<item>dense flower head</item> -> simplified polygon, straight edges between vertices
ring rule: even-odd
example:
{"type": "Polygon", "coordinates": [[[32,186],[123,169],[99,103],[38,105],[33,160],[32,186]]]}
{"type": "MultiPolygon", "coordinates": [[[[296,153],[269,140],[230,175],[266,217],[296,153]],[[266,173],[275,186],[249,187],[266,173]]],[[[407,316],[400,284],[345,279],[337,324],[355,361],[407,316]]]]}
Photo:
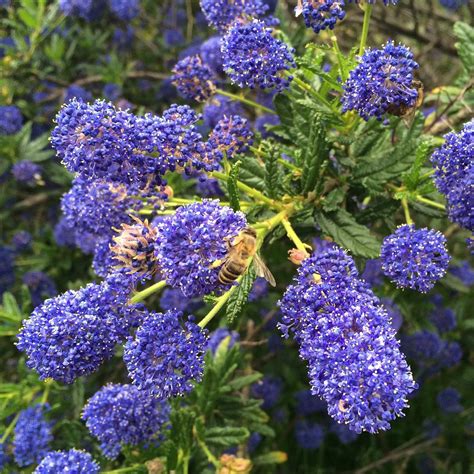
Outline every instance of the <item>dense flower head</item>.
{"type": "Polygon", "coordinates": [[[67,451],[52,451],[47,454],[35,470],[33,474],[61,474],[65,473],[74,474],[99,474],[100,468],[97,462],[93,460],[92,456],[87,452],[75,449],[72,449],[67,451]]]}
{"type": "Polygon", "coordinates": [[[261,134],[263,138],[267,138],[275,135],[266,127],[276,126],[280,124],[280,119],[278,115],[274,114],[263,114],[256,118],[254,125],[256,130],[261,134]]]}
{"type": "Polygon", "coordinates": [[[136,202],[129,197],[128,190],[124,185],[116,185],[103,181],[89,182],[76,177],[71,188],[62,198],[61,205],[66,225],[75,230],[75,242],[85,253],[92,253],[97,242],[113,234],[113,228],[117,228],[123,223],[132,222],[127,212],[137,206],[136,202]]]}
{"type": "Polygon", "coordinates": [[[440,4],[445,8],[449,9],[450,10],[457,10],[464,5],[468,5],[468,0],[439,0],[440,4]]]}
{"type": "Polygon", "coordinates": [[[110,248],[116,264],[116,268],[123,268],[126,273],[132,274],[136,274],[143,278],[151,278],[158,270],[156,259],[154,252],[155,246],[158,236],[156,227],[149,224],[147,220],[143,221],[135,217],[133,225],[123,224],[119,233],[113,238],[114,244],[110,248]]]}
{"type": "Polygon", "coordinates": [[[120,275],[116,275],[99,284],[90,284],[76,291],[72,290],[46,301],[35,309],[29,319],[25,320],[22,330],[18,335],[17,348],[27,354],[27,366],[37,371],[42,381],[49,378],[65,383],[72,383],[77,377],[94,372],[102,363],[113,355],[115,345],[125,339],[131,326],[136,324],[137,308],[126,305],[130,290],[128,279],[120,275]]]}
{"type": "Polygon", "coordinates": [[[13,449],[13,453],[15,461],[20,467],[24,467],[40,461],[49,450],[49,446],[52,440],[51,423],[44,418],[44,414],[48,407],[44,405],[39,404],[21,411],[14,429],[13,449]]]}
{"type": "Polygon", "coordinates": [[[345,15],[344,5],[345,6],[344,0],[325,0],[321,1],[317,0],[303,0],[301,12],[298,9],[298,14],[302,13],[306,27],[308,28],[312,28],[314,32],[318,33],[323,30],[328,29],[333,30],[338,20],[344,19],[345,15]]]}
{"type": "Polygon", "coordinates": [[[299,446],[304,449],[317,449],[322,443],[324,441],[325,433],[323,426],[317,423],[314,423],[307,420],[301,420],[296,423],[295,428],[295,434],[296,440],[299,446]]]}
{"type": "Polygon", "coordinates": [[[203,372],[204,356],[207,340],[207,333],[195,324],[192,317],[185,321],[181,312],[175,310],[171,310],[164,313],[150,313],[146,316],[142,325],[138,328],[135,338],[130,338],[126,343],[123,357],[133,384],[151,396],[161,399],[167,399],[171,397],[181,396],[192,390],[194,382],[200,382],[203,372]]]}
{"type": "Polygon", "coordinates": [[[57,291],[55,283],[48,275],[43,272],[39,271],[29,271],[24,274],[22,279],[24,284],[26,284],[30,292],[32,303],[34,307],[35,307],[42,303],[45,298],[54,297],[57,293],[57,291]]]}
{"type": "Polygon", "coordinates": [[[330,427],[330,432],[336,435],[340,442],[345,445],[350,444],[358,438],[359,434],[355,432],[350,430],[347,426],[339,423],[333,422],[330,427]]]}
{"type": "Polygon", "coordinates": [[[103,10],[104,4],[105,4],[103,0],[59,0],[59,6],[64,15],[69,16],[77,16],[83,18],[84,20],[91,21],[99,17],[103,10]]]}
{"type": "Polygon", "coordinates": [[[204,62],[199,55],[195,55],[186,57],[180,61],[174,66],[172,80],[178,91],[185,99],[193,99],[200,102],[203,102],[210,98],[216,91],[216,79],[213,71],[208,64],[204,62]]]}
{"type": "Polygon", "coordinates": [[[221,119],[225,116],[239,115],[243,116],[244,112],[242,106],[239,102],[233,101],[230,98],[217,94],[208,101],[204,107],[203,112],[204,124],[210,128],[214,128],[221,119]]]}
{"type": "Polygon", "coordinates": [[[84,408],[82,417],[92,435],[96,437],[100,442],[101,449],[106,457],[114,460],[119,454],[123,445],[135,446],[141,443],[153,440],[159,442],[159,432],[169,420],[169,404],[165,401],[160,401],[141,391],[133,385],[110,384],[103,387],[91,397],[84,408]]]}
{"type": "Polygon", "coordinates": [[[325,401],[321,399],[317,396],[313,395],[310,390],[304,389],[306,390],[301,390],[295,393],[296,407],[296,412],[300,415],[305,416],[309,415],[326,410],[326,405],[325,401]]]}
{"type": "Polygon", "coordinates": [[[463,283],[467,286],[471,286],[474,285],[474,270],[470,264],[468,260],[464,260],[457,266],[450,267],[449,272],[453,275],[457,277],[463,283]]]}
{"type": "Polygon", "coordinates": [[[125,21],[129,21],[133,19],[137,16],[139,12],[140,0],[109,0],[109,6],[111,11],[115,16],[121,20],[125,21]]]}
{"type": "Polygon", "coordinates": [[[31,245],[33,239],[31,234],[27,231],[17,231],[13,236],[11,240],[11,245],[16,252],[22,252],[29,249],[31,245]]]}
{"type": "Polygon", "coordinates": [[[474,230],[474,166],[472,158],[474,154],[474,120],[468,121],[460,132],[450,132],[444,136],[445,141],[443,145],[435,150],[431,158],[435,170],[434,179],[437,189],[447,198],[449,219],[472,231],[474,230]]]}
{"type": "Polygon", "coordinates": [[[221,49],[221,36],[213,36],[208,39],[201,44],[200,49],[200,55],[202,59],[215,73],[219,74],[223,73],[223,61],[221,49]]]}
{"type": "Polygon", "coordinates": [[[254,282],[251,290],[248,296],[248,300],[251,302],[257,301],[264,298],[268,294],[269,290],[269,285],[266,279],[261,277],[257,277],[254,282]]]}
{"type": "Polygon", "coordinates": [[[15,180],[21,183],[29,184],[33,184],[41,179],[41,166],[28,160],[22,160],[15,163],[12,167],[12,173],[15,180]]]}
{"type": "Polygon", "coordinates": [[[68,170],[79,175],[86,181],[102,179],[115,184],[125,185],[142,193],[155,191],[154,187],[164,185],[163,176],[167,171],[211,170],[217,166],[207,144],[202,139],[195,126],[200,117],[189,107],[173,105],[163,113],[161,117],[150,114],[138,116],[117,108],[112,104],[98,99],[92,104],[87,104],[81,101],[73,100],[61,109],[56,119],[57,125],[50,136],[52,145],[68,170]]]}
{"type": "Polygon", "coordinates": [[[382,261],[378,258],[376,259],[371,259],[367,260],[364,270],[361,276],[363,280],[364,280],[372,286],[378,286],[382,284],[384,280],[384,275],[382,269],[382,261]]]}
{"type": "Polygon", "coordinates": [[[437,328],[438,332],[442,334],[451,331],[456,328],[457,324],[455,312],[449,308],[437,307],[431,314],[429,319],[432,324],[437,328]]]}
{"type": "Polygon", "coordinates": [[[170,310],[174,309],[182,312],[191,313],[197,309],[202,305],[201,301],[197,299],[191,299],[185,296],[181,290],[176,288],[165,288],[162,293],[160,299],[160,308],[164,311],[170,310]]]}
{"type": "Polygon", "coordinates": [[[253,397],[263,399],[262,408],[267,410],[271,408],[277,404],[280,398],[283,387],[283,382],[280,378],[271,376],[265,376],[263,379],[255,383],[251,388],[251,392],[253,397]]]}
{"type": "Polygon", "coordinates": [[[439,407],[443,412],[448,413],[458,413],[462,411],[463,407],[460,402],[461,400],[461,395],[458,390],[452,387],[447,387],[437,394],[437,402],[439,407]]]}
{"type": "Polygon", "coordinates": [[[209,337],[208,342],[207,348],[214,354],[224,339],[229,338],[228,346],[227,347],[228,349],[232,348],[235,344],[239,342],[240,336],[237,331],[232,331],[225,327],[221,327],[212,332],[209,337]]]}
{"type": "Polygon", "coordinates": [[[4,466],[11,460],[6,452],[6,444],[4,443],[0,443],[0,473],[4,466]]]}
{"type": "Polygon", "coordinates": [[[422,330],[406,336],[402,340],[402,348],[407,357],[420,362],[434,360],[438,357],[443,347],[443,341],[436,333],[426,330],[422,330]]]}
{"type": "Polygon", "coordinates": [[[215,262],[224,259],[228,252],[228,245],[247,225],[246,219],[243,213],[234,211],[226,206],[221,206],[218,200],[206,200],[178,208],[174,215],[168,216],[161,222],[157,224],[159,237],[156,247],[158,262],[163,275],[169,285],[181,289],[185,296],[190,297],[200,296],[213,292],[227,289],[227,287],[219,283],[218,278],[220,268],[215,266],[215,262]]]}
{"type": "Polygon", "coordinates": [[[282,315],[280,326],[285,336],[291,331],[299,344],[300,357],[307,361],[312,393],[324,399],[328,406],[328,412],[337,422],[346,424],[351,430],[357,432],[366,431],[373,433],[391,428],[389,422],[402,415],[402,411],[407,405],[407,395],[416,388],[411,372],[401,352],[388,316],[384,308],[365,282],[360,280],[353,260],[340,248],[333,246],[306,258],[300,267],[294,284],[288,287],[280,304],[282,315]]]}
{"type": "Polygon", "coordinates": [[[247,19],[254,17],[260,17],[266,14],[269,8],[262,0],[200,0],[200,5],[209,25],[215,28],[220,33],[224,33],[235,23],[242,23],[247,19]]]}
{"type": "Polygon", "coordinates": [[[399,227],[395,232],[384,239],[381,250],[382,267],[385,275],[400,288],[409,288],[422,292],[426,292],[432,289],[435,283],[445,275],[450,258],[446,248],[446,238],[439,232],[429,228],[417,229],[411,223],[399,227]]]}
{"type": "Polygon", "coordinates": [[[261,21],[255,20],[243,25],[235,24],[223,38],[222,49],[224,64],[224,69],[234,83],[242,87],[257,88],[265,90],[274,89],[279,92],[288,87],[293,77],[284,73],[296,66],[293,56],[293,50],[282,41],[275,38],[272,34],[272,30],[261,21]]]}
{"type": "Polygon", "coordinates": [[[0,260],[2,264],[0,267],[0,294],[2,294],[6,291],[13,285],[15,281],[14,260],[15,253],[11,248],[4,246],[0,244],[0,260]]]}
{"type": "Polygon", "coordinates": [[[208,198],[224,196],[224,193],[220,185],[219,180],[212,178],[208,178],[207,175],[200,175],[196,183],[196,193],[204,198],[208,198]]]}
{"type": "Polygon", "coordinates": [[[209,142],[214,149],[218,149],[229,159],[238,154],[245,153],[253,143],[253,134],[249,127],[247,119],[243,118],[237,114],[232,116],[225,116],[216,124],[209,137],[209,142]]]}
{"type": "Polygon", "coordinates": [[[359,64],[351,71],[348,79],[343,86],[344,92],[342,97],[343,111],[355,110],[363,119],[367,120],[371,117],[375,117],[380,120],[385,113],[389,112],[390,108],[400,106],[413,106],[417,100],[418,94],[416,87],[413,87],[413,73],[419,66],[413,58],[413,53],[402,44],[396,45],[392,42],[388,42],[380,49],[367,49],[361,58],[359,64]]]}
{"type": "Polygon", "coordinates": [[[11,135],[19,132],[22,126],[23,122],[23,118],[20,109],[13,105],[11,106],[0,106],[0,135],[11,135]]]}
{"type": "Polygon", "coordinates": [[[396,305],[392,299],[388,298],[381,298],[381,302],[386,310],[391,321],[392,328],[397,332],[403,324],[403,317],[401,313],[400,308],[396,305]]]}
{"type": "Polygon", "coordinates": [[[88,91],[82,87],[74,84],[70,86],[65,90],[65,94],[63,102],[68,102],[73,99],[75,98],[76,99],[81,100],[86,102],[92,100],[92,94],[88,91]]]}

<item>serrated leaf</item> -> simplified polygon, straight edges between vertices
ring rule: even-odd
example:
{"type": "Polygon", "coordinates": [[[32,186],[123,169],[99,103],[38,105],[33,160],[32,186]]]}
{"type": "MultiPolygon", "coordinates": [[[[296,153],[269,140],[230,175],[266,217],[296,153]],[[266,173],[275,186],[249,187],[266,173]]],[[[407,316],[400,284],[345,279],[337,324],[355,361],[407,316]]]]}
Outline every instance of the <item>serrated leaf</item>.
{"type": "Polygon", "coordinates": [[[256,277],[255,271],[253,269],[251,265],[240,282],[239,286],[237,287],[229,298],[226,308],[226,316],[228,324],[232,324],[242,311],[242,310],[246,303],[254,281],[255,281],[256,277]]]}
{"type": "Polygon", "coordinates": [[[343,201],[345,196],[345,192],[343,188],[339,187],[339,188],[334,189],[330,192],[325,197],[322,203],[323,209],[327,212],[329,212],[337,210],[339,206],[343,201]]]}
{"type": "Polygon", "coordinates": [[[280,193],[279,194],[280,185],[282,178],[281,171],[279,165],[278,166],[279,151],[271,147],[270,147],[265,154],[265,179],[266,193],[270,198],[275,199],[279,197],[280,193]]]}
{"type": "Polygon", "coordinates": [[[260,191],[265,192],[265,183],[264,181],[265,171],[263,167],[255,157],[246,156],[240,159],[241,163],[239,171],[239,180],[248,185],[260,191]]]}
{"type": "Polygon", "coordinates": [[[212,428],[208,428],[205,432],[205,442],[212,445],[225,447],[229,446],[236,445],[243,443],[250,435],[249,429],[242,427],[214,427],[212,428]]]}
{"type": "Polygon", "coordinates": [[[240,211],[239,193],[237,185],[237,180],[240,166],[241,162],[237,161],[231,168],[229,175],[229,179],[227,182],[227,188],[229,196],[229,200],[231,208],[235,211],[240,211]]]}
{"type": "Polygon", "coordinates": [[[257,372],[254,373],[249,375],[238,377],[233,380],[228,384],[232,389],[233,390],[237,391],[261,379],[262,378],[262,374],[257,372]]]}
{"type": "Polygon", "coordinates": [[[415,154],[415,158],[412,166],[409,171],[402,176],[402,182],[406,188],[412,191],[416,190],[420,181],[421,170],[424,164],[433,145],[431,140],[426,140],[419,144],[415,154]]]}
{"type": "Polygon", "coordinates": [[[288,457],[287,453],[280,451],[272,451],[259,456],[253,459],[252,461],[254,465],[264,465],[279,464],[283,463],[287,461],[288,457]]]}
{"type": "Polygon", "coordinates": [[[324,233],[328,235],[339,245],[345,249],[349,250],[353,255],[368,258],[375,258],[379,256],[380,252],[380,244],[376,237],[371,234],[368,228],[358,223],[351,214],[342,209],[331,213],[317,213],[314,217],[324,233]]]}
{"type": "Polygon", "coordinates": [[[4,312],[13,317],[18,321],[22,320],[23,316],[22,312],[14,296],[8,292],[4,292],[2,299],[2,304],[4,312]]]}
{"type": "Polygon", "coordinates": [[[455,45],[456,49],[458,50],[458,54],[466,70],[470,74],[474,74],[474,28],[466,23],[462,22],[456,22],[453,29],[456,36],[459,40],[455,45]]]}

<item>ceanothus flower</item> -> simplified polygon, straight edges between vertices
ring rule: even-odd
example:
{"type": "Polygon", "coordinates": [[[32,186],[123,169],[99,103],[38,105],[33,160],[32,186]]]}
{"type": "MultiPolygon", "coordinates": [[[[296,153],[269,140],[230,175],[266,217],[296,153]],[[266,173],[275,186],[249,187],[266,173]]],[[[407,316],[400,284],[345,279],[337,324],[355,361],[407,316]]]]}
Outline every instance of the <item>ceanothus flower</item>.
{"type": "Polygon", "coordinates": [[[213,129],[221,119],[225,116],[241,115],[245,114],[244,110],[239,102],[233,101],[229,98],[218,94],[212,97],[205,105],[203,111],[203,119],[206,126],[213,129]]]}
{"type": "Polygon", "coordinates": [[[49,446],[53,438],[51,430],[51,423],[45,420],[44,413],[49,407],[39,404],[21,411],[14,429],[13,450],[14,460],[20,467],[24,467],[40,461],[50,449],[49,446]]]}
{"type": "Polygon", "coordinates": [[[58,246],[65,247],[74,247],[76,244],[76,233],[74,228],[70,224],[63,215],[55,225],[53,233],[55,241],[58,246]]]}
{"type": "Polygon", "coordinates": [[[277,377],[270,376],[266,376],[261,380],[252,385],[251,390],[252,396],[263,400],[261,407],[266,410],[270,409],[277,404],[280,398],[281,392],[283,388],[283,383],[281,379],[277,377]]]}
{"type": "Polygon", "coordinates": [[[109,6],[112,13],[119,19],[123,21],[130,21],[134,19],[139,13],[140,0],[109,0],[109,6]]]}
{"type": "Polygon", "coordinates": [[[402,44],[396,45],[392,42],[387,42],[381,50],[368,48],[361,57],[359,63],[350,73],[349,77],[343,86],[344,93],[341,99],[343,112],[354,110],[365,120],[375,116],[379,121],[385,113],[390,111],[390,108],[403,105],[409,107],[414,105],[418,96],[417,88],[413,86],[414,72],[419,66],[413,58],[413,53],[402,44]]]}
{"type": "Polygon", "coordinates": [[[365,431],[372,433],[389,429],[391,420],[403,415],[402,411],[407,405],[407,395],[416,388],[411,372],[401,352],[387,313],[367,284],[358,278],[358,272],[352,259],[340,248],[333,246],[304,260],[298,270],[294,285],[288,287],[280,303],[282,319],[279,325],[285,336],[291,331],[299,344],[300,357],[308,362],[309,376],[312,393],[324,399],[328,406],[328,414],[338,422],[346,424],[349,429],[358,433],[365,431]]]}
{"type": "Polygon", "coordinates": [[[460,262],[459,266],[454,266],[449,269],[449,272],[460,280],[464,284],[467,286],[471,286],[474,285],[474,270],[470,265],[469,261],[465,260],[460,262]]]}
{"type": "Polygon", "coordinates": [[[161,271],[168,284],[181,290],[186,297],[197,297],[216,291],[224,291],[229,287],[219,283],[218,278],[220,268],[214,264],[222,259],[228,254],[228,244],[248,225],[244,214],[240,212],[235,212],[227,206],[221,206],[218,200],[206,200],[177,208],[175,215],[167,216],[157,224],[159,236],[156,246],[157,259],[161,271]]]}
{"type": "Polygon", "coordinates": [[[248,296],[248,301],[252,302],[257,301],[266,297],[269,291],[269,285],[266,279],[261,277],[257,277],[254,282],[251,290],[248,296]]]}
{"type": "Polygon", "coordinates": [[[17,348],[27,354],[27,366],[37,371],[42,381],[49,378],[65,383],[72,383],[77,377],[91,374],[106,360],[113,356],[115,346],[126,338],[131,327],[136,324],[139,317],[138,308],[126,303],[131,291],[129,279],[121,275],[116,275],[99,284],[90,284],[76,291],[72,290],[46,301],[34,310],[29,319],[25,320],[18,336],[17,348]]]}
{"type": "Polygon", "coordinates": [[[7,447],[5,443],[0,443],[0,472],[4,467],[10,460],[10,458],[6,452],[6,447],[7,447]]]}
{"type": "Polygon", "coordinates": [[[472,158],[474,154],[474,119],[466,123],[461,131],[448,133],[444,137],[445,141],[443,145],[435,150],[431,158],[433,164],[435,168],[434,181],[439,192],[445,195],[448,207],[448,215],[450,219],[469,230],[474,231],[474,166],[472,158]]]}
{"type": "Polygon", "coordinates": [[[333,30],[337,21],[343,20],[345,16],[344,6],[345,6],[344,0],[325,0],[321,1],[317,0],[303,0],[301,8],[296,10],[298,15],[302,13],[306,28],[312,28],[315,33],[318,33],[323,30],[328,29],[333,30]]]}
{"type": "Polygon", "coordinates": [[[336,422],[332,422],[330,428],[330,432],[336,435],[340,442],[345,445],[350,444],[358,438],[359,434],[352,431],[345,425],[336,422]]]}
{"type": "Polygon", "coordinates": [[[15,163],[12,167],[12,172],[14,179],[20,183],[33,184],[41,179],[41,166],[28,160],[22,160],[15,163]]]}
{"type": "Polygon", "coordinates": [[[402,348],[407,357],[419,362],[417,363],[427,364],[431,361],[436,360],[439,356],[443,347],[443,341],[436,333],[426,330],[422,330],[406,336],[402,340],[402,348]]]}
{"type": "Polygon", "coordinates": [[[53,451],[48,453],[43,459],[33,473],[34,474],[61,474],[65,473],[74,474],[99,474],[100,468],[97,462],[93,460],[92,456],[87,452],[75,449],[73,449],[66,451],[53,451]]]}
{"type": "Polygon", "coordinates": [[[152,441],[158,442],[160,432],[165,426],[169,419],[170,408],[166,401],[160,401],[141,391],[132,385],[109,384],[103,387],[90,398],[84,408],[82,417],[92,435],[99,440],[101,449],[107,458],[114,459],[119,455],[123,445],[135,446],[143,442],[152,441]]]}
{"type": "Polygon", "coordinates": [[[451,10],[457,10],[464,5],[468,5],[468,0],[439,0],[439,3],[445,8],[451,10]]]}
{"type": "Polygon", "coordinates": [[[228,349],[232,348],[235,344],[239,342],[240,336],[238,332],[232,331],[225,327],[220,327],[211,333],[209,337],[208,342],[207,348],[214,354],[221,343],[225,338],[229,338],[229,342],[227,347],[228,349]]]}
{"type": "Polygon", "coordinates": [[[92,100],[92,94],[88,91],[82,87],[73,84],[66,89],[64,98],[63,102],[68,102],[74,99],[81,100],[85,102],[92,100]]]}
{"type": "Polygon", "coordinates": [[[324,429],[322,425],[305,420],[301,420],[296,423],[295,428],[295,434],[296,440],[298,444],[301,448],[310,450],[319,448],[324,441],[325,433],[324,429]]]}
{"type": "Polygon", "coordinates": [[[45,298],[49,298],[54,296],[57,294],[57,290],[56,286],[54,282],[48,275],[43,272],[39,271],[29,271],[24,274],[22,279],[24,284],[27,285],[30,292],[32,304],[35,307],[41,304],[45,298]]]}
{"type": "Polygon", "coordinates": [[[267,126],[275,126],[280,124],[280,119],[278,115],[274,114],[263,114],[256,118],[254,124],[255,128],[262,136],[262,138],[274,137],[275,136],[272,132],[268,130],[267,126]]]}
{"type": "Polygon", "coordinates": [[[449,308],[437,307],[431,314],[429,318],[431,323],[435,326],[440,334],[446,333],[451,331],[456,328],[457,324],[455,312],[449,308]]]}
{"type": "Polygon", "coordinates": [[[310,415],[314,413],[325,411],[327,406],[324,400],[320,399],[319,397],[312,394],[310,390],[301,390],[295,393],[296,409],[297,414],[304,416],[310,415]]]}
{"type": "Polygon", "coordinates": [[[30,249],[31,245],[33,239],[31,234],[27,231],[17,231],[13,236],[11,240],[11,245],[16,252],[22,252],[26,250],[30,249]]]}
{"type": "Polygon", "coordinates": [[[218,180],[214,178],[210,178],[205,175],[200,175],[196,183],[196,193],[204,198],[210,198],[214,197],[225,196],[223,191],[218,180]]]}
{"type": "Polygon", "coordinates": [[[60,0],[59,5],[60,9],[64,15],[69,16],[77,16],[82,18],[87,21],[91,21],[98,18],[101,14],[103,10],[105,4],[104,0],[60,0]]]}
{"type": "Polygon", "coordinates": [[[272,29],[267,27],[262,21],[255,20],[243,25],[236,23],[224,37],[222,43],[222,49],[224,64],[224,69],[232,81],[242,87],[257,88],[265,90],[274,89],[279,92],[289,87],[292,77],[285,72],[296,66],[293,56],[294,49],[290,48],[282,41],[275,38],[272,34],[272,29]]]}
{"type": "Polygon", "coordinates": [[[245,153],[253,143],[253,134],[246,119],[234,114],[233,116],[225,116],[219,121],[211,132],[209,138],[210,145],[224,154],[229,159],[233,158],[235,155],[245,153]]]}
{"type": "Polygon", "coordinates": [[[459,391],[452,387],[447,387],[437,394],[437,403],[440,409],[444,412],[449,414],[462,412],[463,408],[460,402],[461,398],[459,391]]]}
{"type": "Polygon", "coordinates": [[[12,135],[20,131],[22,127],[23,122],[23,118],[20,109],[13,105],[11,106],[0,106],[0,135],[12,135]]]}
{"type": "Polygon", "coordinates": [[[270,8],[261,0],[200,0],[200,5],[203,12],[209,25],[215,28],[219,33],[223,34],[235,23],[242,23],[247,19],[264,16],[270,8]]]}
{"type": "Polygon", "coordinates": [[[381,302],[386,310],[391,321],[391,324],[396,333],[399,330],[403,323],[403,317],[401,313],[400,308],[396,305],[392,299],[388,298],[381,298],[381,302]]]}
{"type": "Polygon", "coordinates": [[[386,276],[400,288],[410,288],[422,292],[426,292],[432,289],[435,283],[445,275],[450,258],[446,248],[446,238],[439,232],[429,228],[417,229],[411,224],[406,224],[399,227],[395,232],[384,239],[381,249],[382,268],[386,276]]]}
{"type": "Polygon", "coordinates": [[[221,49],[221,36],[212,36],[201,44],[200,49],[200,55],[202,59],[215,73],[219,74],[223,73],[223,61],[221,49]]]}
{"type": "Polygon", "coordinates": [[[135,338],[129,338],[125,346],[123,358],[133,384],[151,396],[163,400],[172,397],[181,396],[192,390],[194,382],[199,382],[202,378],[207,339],[207,332],[195,324],[192,317],[185,321],[181,312],[172,310],[163,313],[148,313],[143,323],[136,332],[135,338]]]}
{"type": "Polygon", "coordinates": [[[216,80],[215,75],[208,64],[203,61],[199,55],[195,55],[186,57],[178,62],[173,69],[173,74],[172,78],[173,82],[181,96],[187,99],[193,99],[200,102],[203,102],[210,98],[216,91],[216,80]]]}

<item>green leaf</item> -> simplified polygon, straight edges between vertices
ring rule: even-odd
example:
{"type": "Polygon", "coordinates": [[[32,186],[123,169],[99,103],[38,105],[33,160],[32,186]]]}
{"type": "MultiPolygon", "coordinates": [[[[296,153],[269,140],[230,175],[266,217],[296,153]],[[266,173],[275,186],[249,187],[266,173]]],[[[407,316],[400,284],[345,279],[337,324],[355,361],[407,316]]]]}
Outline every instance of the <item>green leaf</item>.
{"type": "Polygon", "coordinates": [[[278,159],[281,153],[274,147],[267,147],[265,155],[265,178],[266,193],[269,197],[273,199],[277,199],[280,195],[279,191],[282,180],[282,175],[281,170],[278,164],[278,159]]]}
{"type": "Polygon", "coordinates": [[[227,183],[227,188],[229,196],[229,201],[231,206],[234,211],[240,211],[239,193],[237,185],[237,180],[241,163],[240,161],[237,161],[231,168],[229,175],[229,179],[227,183]]]}
{"type": "Polygon", "coordinates": [[[404,185],[408,190],[412,191],[416,190],[420,182],[421,171],[424,164],[425,163],[429,153],[433,147],[433,144],[431,140],[425,140],[420,143],[417,149],[415,154],[415,158],[412,166],[409,171],[405,173],[402,177],[402,181],[404,185]]]}
{"type": "Polygon", "coordinates": [[[256,278],[256,275],[252,265],[251,265],[241,280],[239,285],[229,298],[226,308],[226,316],[228,324],[232,324],[235,320],[240,314],[247,301],[248,295],[252,288],[253,283],[256,278]]]}
{"type": "Polygon", "coordinates": [[[3,293],[2,301],[3,311],[8,314],[11,318],[15,318],[17,322],[23,320],[23,314],[14,296],[8,292],[3,293]]]}
{"type": "Polygon", "coordinates": [[[256,372],[249,375],[238,377],[233,380],[228,384],[233,390],[237,391],[243,388],[244,387],[254,383],[262,378],[262,374],[257,372],[256,372]]]}
{"type": "Polygon", "coordinates": [[[375,258],[379,256],[380,252],[380,243],[370,232],[368,228],[358,223],[351,214],[341,208],[340,210],[330,213],[317,213],[315,217],[317,222],[324,233],[330,236],[337,244],[350,251],[356,256],[368,258],[375,258]]]}
{"type": "Polygon", "coordinates": [[[343,188],[339,186],[339,188],[334,189],[326,195],[322,203],[322,208],[323,206],[324,211],[329,212],[337,210],[339,206],[343,201],[345,196],[345,192],[343,188]]]}
{"type": "Polygon", "coordinates": [[[227,447],[225,446],[237,445],[242,443],[249,437],[250,433],[248,429],[243,427],[214,427],[212,428],[208,428],[205,433],[205,442],[212,445],[227,447]]]}
{"type": "Polygon", "coordinates": [[[280,451],[272,451],[259,456],[253,459],[252,461],[254,465],[264,465],[279,464],[283,463],[287,461],[288,457],[287,453],[280,451]]]}
{"type": "Polygon", "coordinates": [[[241,163],[239,171],[239,180],[248,185],[260,191],[265,192],[265,183],[264,179],[265,175],[265,171],[263,167],[255,157],[247,157],[247,156],[240,159],[241,163]]]}
{"type": "Polygon", "coordinates": [[[460,58],[466,70],[470,74],[474,74],[474,28],[466,23],[460,22],[456,22],[454,26],[454,32],[459,41],[455,45],[458,51],[459,58],[460,58]]]}

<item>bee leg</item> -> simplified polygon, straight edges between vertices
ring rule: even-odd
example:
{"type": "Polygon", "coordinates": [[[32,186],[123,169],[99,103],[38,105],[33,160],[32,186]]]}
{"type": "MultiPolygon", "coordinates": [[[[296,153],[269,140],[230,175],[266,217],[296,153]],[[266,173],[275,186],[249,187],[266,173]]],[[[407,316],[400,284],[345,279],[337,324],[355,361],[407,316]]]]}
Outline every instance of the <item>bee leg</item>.
{"type": "Polygon", "coordinates": [[[217,259],[208,267],[213,269],[220,267],[224,262],[224,260],[222,259],[217,259]]]}

